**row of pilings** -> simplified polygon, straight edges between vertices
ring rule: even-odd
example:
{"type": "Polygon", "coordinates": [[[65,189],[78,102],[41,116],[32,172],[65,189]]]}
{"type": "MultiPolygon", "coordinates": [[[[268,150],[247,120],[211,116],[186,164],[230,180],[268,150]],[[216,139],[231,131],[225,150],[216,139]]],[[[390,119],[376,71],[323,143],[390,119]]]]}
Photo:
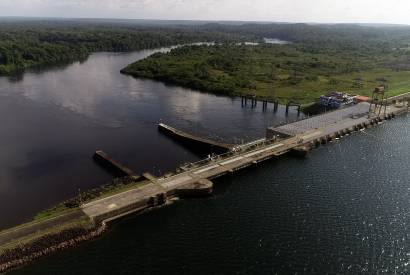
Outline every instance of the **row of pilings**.
{"type": "MultiPolygon", "coordinates": [[[[251,108],[256,108],[258,104],[258,99],[254,96],[242,96],[241,100],[242,106],[242,107],[246,107],[250,104],[251,108]]],[[[270,101],[266,100],[261,100],[262,106],[262,111],[265,112],[268,110],[268,103],[272,103],[273,105],[273,111],[277,113],[279,105],[279,100],[270,101]]],[[[297,108],[298,116],[300,115],[301,111],[301,104],[293,102],[290,102],[286,104],[286,114],[287,116],[291,107],[295,107],[297,108]]]]}

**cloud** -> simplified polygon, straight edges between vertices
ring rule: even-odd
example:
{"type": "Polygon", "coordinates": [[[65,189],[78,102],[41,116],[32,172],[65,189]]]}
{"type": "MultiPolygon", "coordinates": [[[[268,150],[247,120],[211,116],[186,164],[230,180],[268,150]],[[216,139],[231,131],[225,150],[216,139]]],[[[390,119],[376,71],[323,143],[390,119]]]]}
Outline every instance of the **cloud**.
{"type": "Polygon", "coordinates": [[[410,23],[408,16],[410,9],[410,3],[406,0],[319,0],[234,0],[0,0],[0,16],[46,16],[69,17],[92,17],[128,18],[177,19],[229,20],[272,21],[305,22],[363,22],[410,23]]]}

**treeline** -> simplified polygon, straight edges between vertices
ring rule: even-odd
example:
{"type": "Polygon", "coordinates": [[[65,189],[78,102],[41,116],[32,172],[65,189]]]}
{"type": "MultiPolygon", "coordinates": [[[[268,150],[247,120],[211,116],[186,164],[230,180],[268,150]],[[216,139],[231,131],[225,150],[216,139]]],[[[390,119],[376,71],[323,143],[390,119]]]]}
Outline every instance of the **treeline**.
{"type": "MultiPolygon", "coordinates": [[[[200,42],[232,43],[249,41],[262,42],[264,38],[276,38],[292,42],[292,48],[296,51],[311,54],[333,56],[350,60],[354,59],[378,61],[382,60],[386,61],[385,56],[392,57],[396,60],[400,60],[402,67],[408,67],[408,50],[410,43],[410,27],[398,26],[379,26],[342,24],[338,25],[288,24],[232,24],[187,22],[183,24],[181,22],[110,20],[24,20],[17,21],[4,20],[0,22],[0,74],[8,74],[34,66],[45,64],[53,64],[57,62],[79,60],[87,57],[90,53],[100,51],[129,51],[154,48],[187,43],[200,42]]],[[[356,66],[352,64],[354,70],[356,66]]]]}
{"type": "Polygon", "coordinates": [[[197,42],[219,42],[242,41],[252,39],[251,36],[214,31],[193,26],[153,26],[121,24],[97,24],[84,22],[80,23],[73,22],[69,23],[48,21],[39,21],[9,22],[0,24],[0,74],[9,74],[39,65],[85,59],[90,53],[100,51],[109,51],[120,52],[155,48],[167,46],[197,42]]]}
{"type": "Polygon", "coordinates": [[[391,66],[399,60],[409,58],[409,51],[392,48],[383,55],[379,55],[379,48],[370,48],[366,54],[361,54],[351,47],[343,50],[328,52],[325,45],[319,53],[304,49],[304,44],[298,43],[283,45],[260,44],[251,46],[243,44],[233,43],[225,44],[194,46],[188,46],[175,49],[168,53],[158,53],[128,66],[121,71],[137,77],[151,78],[203,91],[229,95],[254,95],[270,99],[278,99],[283,102],[294,100],[306,103],[315,101],[321,95],[331,90],[352,91],[368,94],[381,80],[388,81],[393,77],[403,83],[409,75],[396,74],[391,66]],[[406,53],[397,55],[398,50],[406,53]],[[399,75],[402,79],[398,79],[395,75],[399,75]]]}
{"type": "Polygon", "coordinates": [[[410,27],[397,25],[376,25],[340,24],[257,24],[231,25],[209,24],[204,26],[204,29],[230,33],[240,35],[252,35],[256,37],[260,37],[275,38],[292,42],[296,44],[305,51],[313,53],[331,53],[347,51],[357,54],[362,54],[375,53],[383,53],[390,52],[392,48],[404,48],[408,46],[410,42],[410,27]]]}

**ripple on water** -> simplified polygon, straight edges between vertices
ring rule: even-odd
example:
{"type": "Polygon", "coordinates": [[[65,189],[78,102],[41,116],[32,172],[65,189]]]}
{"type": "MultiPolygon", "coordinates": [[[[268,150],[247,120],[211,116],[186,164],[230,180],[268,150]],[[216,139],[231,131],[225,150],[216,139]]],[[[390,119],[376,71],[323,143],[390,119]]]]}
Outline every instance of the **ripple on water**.
{"type": "MultiPolygon", "coordinates": [[[[235,174],[215,180],[216,186],[215,195],[211,198],[195,200],[181,200],[167,207],[128,218],[114,225],[113,230],[98,240],[51,256],[10,274],[174,274],[273,274],[346,274],[409,273],[410,251],[409,231],[410,173],[410,117],[403,116],[313,151],[306,160],[284,157],[235,174]]],[[[260,109],[240,108],[240,101],[228,98],[220,98],[190,91],[185,92],[154,82],[142,82],[122,76],[112,83],[129,83],[129,92],[119,93],[114,96],[101,85],[84,101],[61,100],[61,102],[75,102],[84,108],[74,109],[84,112],[80,122],[67,118],[73,125],[65,132],[59,126],[59,121],[52,121],[53,131],[41,128],[44,134],[30,136],[34,141],[31,147],[28,139],[18,145],[24,147],[24,151],[31,151],[54,132],[58,141],[46,140],[43,150],[51,155],[57,147],[74,157],[63,164],[81,176],[80,166],[90,168],[82,159],[90,156],[85,153],[72,153],[81,143],[81,151],[93,150],[95,142],[127,160],[132,167],[149,168],[159,162],[162,167],[174,167],[176,162],[196,157],[177,145],[159,135],[153,122],[164,118],[183,129],[193,129],[201,133],[217,130],[217,137],[254,138],[261,134],[266,125],[274,123],[279,118],[270,113],[263,114],[260,109]],[[103,119],[111,117],[114,125],[124,120],[128,125],[123,129],[96,129],[92,132],[81,123],[89,117],[103,119]],[[149,84],[147,92],[161,96],[144,96],[141,103],[130,92],[149,84]],[[147,154],[154,147],[157,155],[147,154]],[[75,135],[68,135],[74,129],[75,135]]],[[[36,198],[32,205],[42,204],[39,193],[51,189],[60,194],[62,188],[73,188],[72,183],[59,179],[60,174],[31,181],[30,195],[36,198]]],[[[1,200],[0,209],[12,209],[13,200],[1,200]]],[[[20,149],[5,151],[10,155],[24,155],[20,149]]],[[[17,188],[28,187],[12,177],[17,188]]],[[[8,147],[16,143],[16,138],[9,138],[8,147]]],[[[5,210],[1,217],[13,218],[5,210]]],[[[0,137],[6,143],[7,130],[0,137]]],[[[20,171],[30,175],[21,163],[20,171]]],[[[15,121],[23,121],[16,112],[15,121]]],[[[30,99],[42,102],[39,96],[30,99]]],[[[118,55],[126,61],[129,56],[118,55]]],[[[32,115],[42,113],[25,111],[32,115]]],[[[73,176],[72,181],[77,182],[79,178],[73,176]]],[[[41,123],[35,119],[37,129],[41,123]]],[[[82,95],[80,89],[73,92],[82,95]]],[[[6,174],[0,170],[0,178],[6,174]]]]}

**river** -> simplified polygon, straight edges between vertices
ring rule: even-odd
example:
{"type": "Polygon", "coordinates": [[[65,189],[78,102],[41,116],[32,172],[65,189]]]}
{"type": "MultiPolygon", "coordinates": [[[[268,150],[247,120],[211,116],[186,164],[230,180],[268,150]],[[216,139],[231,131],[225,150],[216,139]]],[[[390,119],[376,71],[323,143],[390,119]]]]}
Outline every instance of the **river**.
{"type": "MultiPolygon", "coordinates": [[[[404,116],[313,151],[307,159],[284,157],[215,181],[216,185],[215,195],[206,199],[178,201],[170,206],[127,218],[115,224],[107,234],[97,240],[40,260],[11,274],[240,274],[259,274],[394,273],[409,273],[410,253],[409,227],[410,223],[410,172],[408,160],[410,156],[410,117],[404,116]]],[[[119,70],[127,64],[153,53],[153,50],[126,54],[104,53],[94,54],[84,62],[25,74],[18,78],[0,78],[0,121],[2,128],[0,139],[0,227],[5,228],[27,220],[38,211],[77,194],[79,189],[83,190],[97,186],[110,180],[110,176],[97,166],[90,158],[96,149],[103,149],[138,172],[148,171],[158,173],[172,169],[181,163],[200,159],[201,155],[177,144],[157,132],[156,123],[162,121],[178,128],[217,139],[240,142],[264,136],[265,127],[285,121],[284,110],[262,112],[262,106],[242,108],[240,99],[212,95],[119,74],[119,70]]],[[[293,111],[288,119],[296,119],[293,111]]]]}
{"type": "MultiPolygon", "coordinates": [[[[1,127],[0,144],[0,230],[28,220],[37,212],[78,194],[79,191],[95,187],[110,181],[111,177],[90,159],[96,149],[102,149],[139,173],[148,172],[156,174],[175,169],[178,165],[188,161],[194,161],[203,157],[199,153],[180,146],[157,131],[157,123],[161,121],[175,127],[211,138],[239,143],[263,136],[265,127],[286,120],[283,109],[274,114],[272,105],[269,112],[263,113],[261,105],[255,109],[241,107],[241,100],[237,98],[222,97],[167,85],[155,81],[138,79],[120,74],[119,71],[128,64],[159,51],[167,51],[170,49],[161,49],[127,53],[95,53],[84,62],[28,72],[20,76],[11,78],[0,77],[0,123],[1,127]]],[[[296,115],[292,113],[288,119],[296,119],[296,115]]]]}

